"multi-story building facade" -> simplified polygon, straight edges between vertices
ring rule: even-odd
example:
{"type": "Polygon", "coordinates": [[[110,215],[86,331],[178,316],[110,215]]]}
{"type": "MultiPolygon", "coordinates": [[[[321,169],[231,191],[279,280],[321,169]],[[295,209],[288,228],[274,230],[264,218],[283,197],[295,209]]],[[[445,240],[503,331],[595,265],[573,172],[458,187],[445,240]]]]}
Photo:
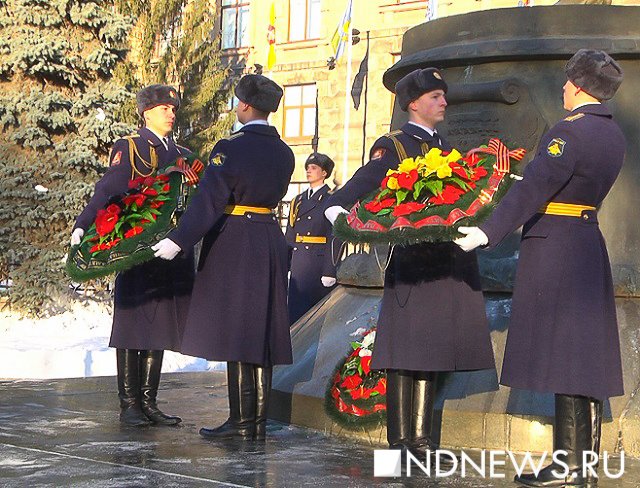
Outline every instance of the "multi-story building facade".
{"type": "MultiPolygon", "coordinates": [[[[280,109],[269,119],[296,153],[296,164],[290,196],[295,194],[305,179],[304,162],[313,149],[317,134],[317,150],[329,155],[337,163],[333,178],[335,184],[342,184],[362,164],[366,163],[369,148],[378,136],[385,133],[389,128],[394,96],[382,86],[383,72],[399,59],[403,34],[409,28],[431,19],[479,10],[498,8],[554,5],[558,0],[270,0],[219,0],[222,58],[233,65],[238,73],[260,70],[284,88],[285,92],[280,109]],[[335,54],[331,40],[349,4],[351,5],[350,28],[359,31],[357,43],[347,46],[333,69],[329,69],[327,60],[335,54]],[[368,71],[358,109],[354,108],[350,93],[354,78],[368,51],[368,71]],[[270,40],[274,48],[275,63],[270,69],[268,64],[270,40]]],[[[614,5],[635,4],[639,2],[612,0],[614,5]]]]}

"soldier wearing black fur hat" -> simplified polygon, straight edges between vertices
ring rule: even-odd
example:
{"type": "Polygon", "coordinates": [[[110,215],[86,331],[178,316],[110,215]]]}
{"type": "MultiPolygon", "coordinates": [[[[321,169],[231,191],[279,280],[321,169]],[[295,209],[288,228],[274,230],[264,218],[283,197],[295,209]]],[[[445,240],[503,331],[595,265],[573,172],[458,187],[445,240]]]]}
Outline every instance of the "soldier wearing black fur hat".
{"type": "Polygon", "coordinates": [[[333,289],[336,282],[336,260],[340,250],[341,242],[333,239],[331,225],[324,216],[330,190],[325,180],[331,176],[335,163],[329,156],[319,153],[312,153],[305,162],[306,175],[310,188],[295,197],[291,204],[286,234],[290,252],[290,273],[288,301],[290,323],[294,323],[333,289]]]}
{"type": "MultiPolygon", "coordinates": [[[[118,388],[121,409],[120,420],[127,425],[144,426],[149,424],[174,425],[182,421],[179,417],[164,414],[158,408],[156,401],[164,350],[179,351],[194,275],[194,262],[192,250],[188,247],[188,252],[175,262],[169,263],[156,259],[119,274],[115,280],[113,327],[109,345],[116,348],[118,388]]],[[[178,156],[189,152],[186,148],[176,145],[171,136],[176,112],[180,105],[179,95],[173,87],[162,85],[151,85],[137,93],[137,110],[141,120],[141,128],[134,134],[116,141],[110,153],[110,167],[97,184],[91,200],[76,221],[71,239],[71,245],[79,243],[84,233],[94,222],[98,210],[104,207],[112,196],[120,195],[127,191],[129,180],[143,176],[152,176],[175,160],[178,156]]]]}
{"type": "MultiPolygon", "coordinates": [[[[430,243],[395,247],[385,275],[384,289],[371,368],[387,370],[387,438],[391,449],[411,450],[424,459],[425,451],[435,449],[431,436],[434,404],[438,373],[453,371],[495,368],[476,256],[462,252],[452,243],[430,243]]],[[[451,145],[436,132],[436,126],[445,116],[447,86],[440,71],[433,68],[412,71],[396,83],[395,89],[397,102],[402,110],[408,112],[409,121],[399,129],[383,136],[376,141],[370,151],[370,161],[356,172],[343,188],[332,195],[326,215],[332,221],[347,208],[380,185],[388,170],[397,168],[402,159],[424,155],[430,148],[451,149],[451,145]]]]}
{"type": "Polygon", "coordinates": [[[266,417],[273,365],[292,363],[292,355],[287,304],[287,244],[274,213],[275,208],[286,193],[294,167],[294,156],[291,150],[280,138],[276,129],[267,123],[268,113],[276,111],[283,93],[278,85],[262,75],[246,75],[236,84],[235,93],[238,99],[237,118],[244,126],[237,132],[217,143],[209,158],[210,164],[201,183],[199,192],[181,219],[178,228],[154,246],[157,256],[171,260],[182,249],[189,249],[204,236],[189,314],[183,340],[181,352],[211,360],[227,361],[228,388],[230,417],[222,426],[213,429],[203,428],[199,432],[204,438],[265,439],[266,417]]]}
{"type": "Polygon", "coordinates": [[[622,368],[611,271],[605,244],[598,226],[597,210],[614,183],[622,167],[626,145],[623,133],[602,101],[612,98],[622,82],[623,75],[620,66],[603,51],[581,49],[566,63],[565,72],[568,78],[563,88],[564,108],[571,112],[543,136],[534,159],[526,167],[523,180],[515,183],[488,220],[482,226],[459,229],[467,236],[456,241],[466,251],[481,245],[493,247],[524,223],[513,300],[513,306],[500,383],[516,388],[555,393],[554,451],[563,450],[568,453],[560,458],[566,466],[553,463],[538,473],[518,476],[515,481],[532,486],[584,486],[593,481],[583,475],[583,456],[599,450],[603,400],[623,394],[622,368]]]}

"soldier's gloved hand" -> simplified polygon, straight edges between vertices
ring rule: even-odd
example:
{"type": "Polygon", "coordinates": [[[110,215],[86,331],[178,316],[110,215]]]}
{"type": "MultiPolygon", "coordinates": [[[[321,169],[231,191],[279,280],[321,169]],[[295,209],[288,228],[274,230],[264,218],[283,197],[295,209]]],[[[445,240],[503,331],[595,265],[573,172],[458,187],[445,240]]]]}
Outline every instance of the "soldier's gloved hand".
{"type": "Polygon", "coordinates": [[[70,242],[71,246],[74,246],[79,245],[85,232],[84,231],[84,230],[80,228],[75,228],[77,229],[74,229],[71,235],[70,242]]]}
{"type": "Polygon", "coordinates": [[[167,238],[160,241],[151,247],[152,250],[156,251],[154,256],[167,260],[172,260],[182,250],[179,246],[171,240],[167,238]]]}
{"type": "Polygon", "coordinates": [[[464,252],[469,252],[481,246],[488,244],[488,236],[478,227],[459,227],[458,230],[460,233],[465,234],[465,237],[459,238],[454,240],[454,243],[458,245],[464,252]]]}
{"type": "Polygon", "coordinates": [[[327,218],[332,225],[333,225],[335,221],[340,214],[347,214],[348,212],[347,210],[340,206],[333,206],[328,208],[327,208],[324,213],[326,218],[327,218]]]}
{"type": "Polygon", "coordinates": [[[322,276],[321,279],[321,281],[324,287],[331,287],[336,284],[336,278],[327,276],[322,276]]]}

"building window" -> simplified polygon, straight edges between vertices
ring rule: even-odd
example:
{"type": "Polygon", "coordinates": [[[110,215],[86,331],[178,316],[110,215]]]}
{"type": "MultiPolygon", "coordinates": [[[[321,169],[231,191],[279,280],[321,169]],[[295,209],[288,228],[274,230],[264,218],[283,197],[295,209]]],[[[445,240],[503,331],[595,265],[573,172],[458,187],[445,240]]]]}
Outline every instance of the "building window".
{"type": "Polygon", "coordinates": [[[222,36],[222,49],[245,47],[249,45],[249,36],[248,27],[250,7],[248,1],[244,0],[222,0],[222,24],[221,28],[222,36]]]}
{"type": "Polygon", "coordinates": [[[284,86],[284,128],[283,132],[285,138],[298,138],[308,136],[313,136],[315,132],[316,106],[316,84],[306,84],[302,85],[284,86]]]}
{"type": "Polygon", "coordinates": [[[315,39],[320,38],[320,0],[289,0],[289,41],[297,41],[309,39],[315,39]]]}

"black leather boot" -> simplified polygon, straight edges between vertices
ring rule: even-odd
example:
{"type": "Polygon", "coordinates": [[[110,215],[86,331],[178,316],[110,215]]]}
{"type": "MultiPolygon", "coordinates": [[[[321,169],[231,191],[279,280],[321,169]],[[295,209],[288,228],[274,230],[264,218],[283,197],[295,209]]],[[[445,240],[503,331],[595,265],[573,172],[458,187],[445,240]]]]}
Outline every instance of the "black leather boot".
{"type": "Polygon", "coordinates": [[[132,426],[148,426],[150,422],[141,410],[140,397],[139,351],[132,349],[116,349],[118,393],[120,401],[120,422],[132,426]]]}
{"type": "Polygon", "coordinates": [[[587,480],[583,475],[582,468],[583,452],[591,450],[592,446],[591,407],[589,398],[578,396],[555,394],[555,403],[554,451],[561,450],[567,451],[567,455],[562,457],[562,461],[569,466],[569,471],[566,476],[556,476],[553,471],[559,474],[563,471],[563,466],[553,463],[541,470],[537,477],[534,473],[515,477],[514,481],[530,486],[541,487],[587,486],[587,480]]]}
{"type": "MultiPolygon", "coordinates": [[[[411,449],[412,454],[418,459],[423,462],[425,461],[426,452],[430,451],[432,466],[435,462],[437,446],[434,443],[431,437],[433,418],[433,414],[436,392],[437,373],[431,372],[415,372],[413,378],[412,424],[411,449]]],[[[442,465],[448,465],[452,462],[450,458],[446,456],[442,456],[440,461],[442,465]]]]}
{"type": "Polygon", "coordinates": [[[413,376],[411,372],[404,370],[399,370],[387,369],[387,392],[386,396],[387,408],[387,438],[390,449],[399,449],[406,452],[411,446],[411,417],[413,393],[413,376]]]}
{"type": "Polygon", "coordinates": [[[227,368],[230,417],[219,427],[212,429],[202,428],[199,432],[201,436],[211,439],[235,439],[250,440],[254,438],[255,434],[256,410],[256,386],[254,372],[254,365],[248,363],[234,362],[227,362],[227,368]]]}
{"type": "Polygon", "coordinates": [[[160,380],[163,357],[164,350],[140,350],[140,372],[141,406],[142,411],[152,423],[160,425],[176,425],[183,420],[179,417],[165,414],[157,407],[157,396],[160,380]]]}
{"type": "MultiPolygon", "coordinates": [[[[590,404],[591,422],[591,450],[595,455],[599,457],[600,450],[601,434],[603,415],[603,401],[591,398],[589,400],[590,404]]],[[[599,466],[599,459],[595,467],[596,475],[595,477],[588,472],[587,481],[593,484],[597,483],[597,474],[599,466]]]]}
{"type": "Polygon", "coordinates": [[[255,439],[259,441],[264,441],[266,438],[267,413],[272,379],[272,368],[255,365],[254,370],[256,390],[256,408],[255,412],[256,416],[255,429],[255,439]]]}

